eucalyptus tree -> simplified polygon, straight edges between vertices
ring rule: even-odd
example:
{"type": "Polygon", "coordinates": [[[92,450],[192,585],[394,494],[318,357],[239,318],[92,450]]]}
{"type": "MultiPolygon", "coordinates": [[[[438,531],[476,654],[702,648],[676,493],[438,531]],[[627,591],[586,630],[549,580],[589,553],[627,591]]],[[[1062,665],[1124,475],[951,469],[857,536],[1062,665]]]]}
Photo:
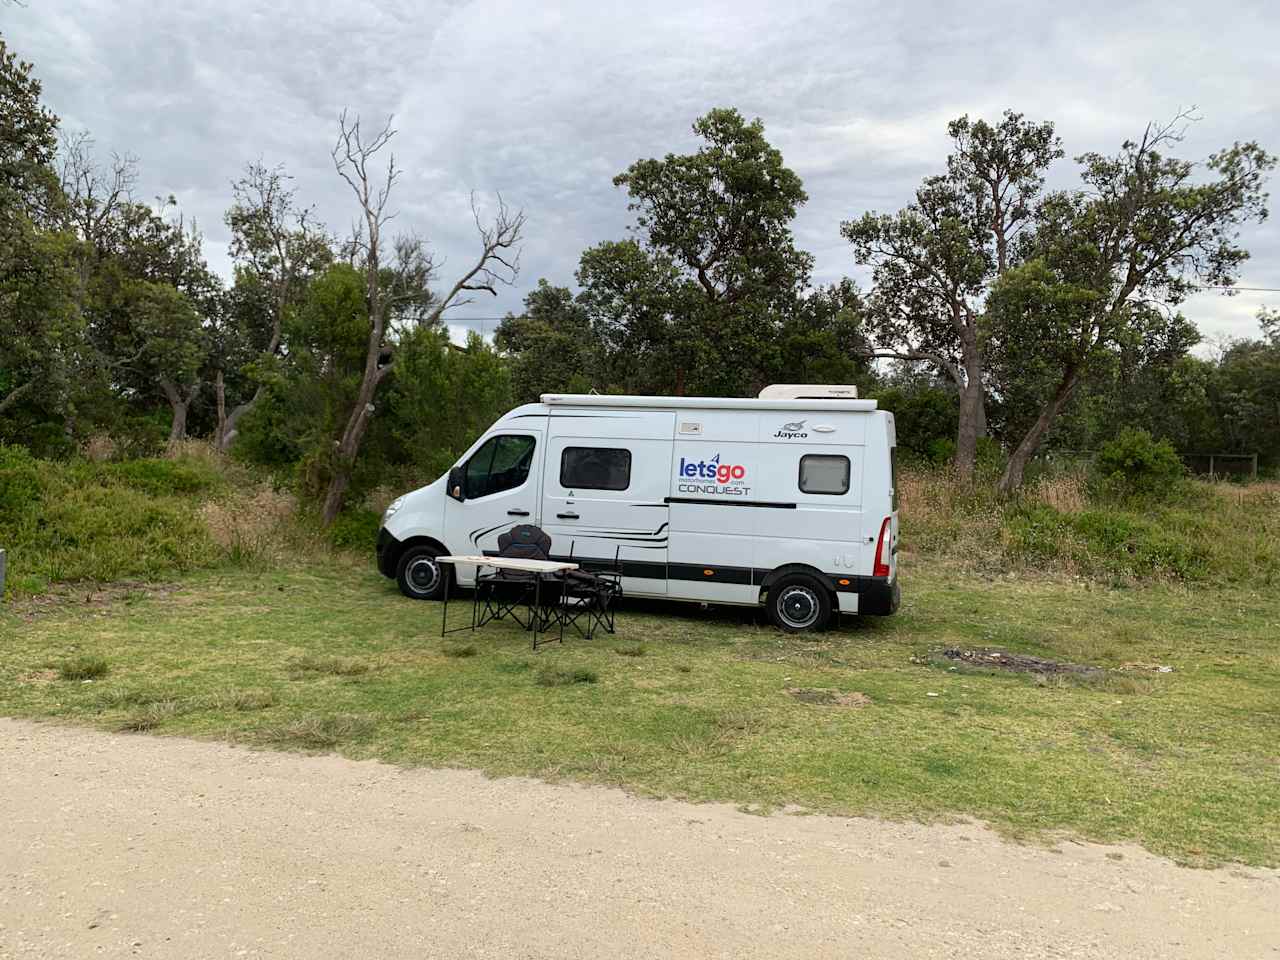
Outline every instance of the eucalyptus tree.
{"type": "Polygon", "coordinates": [[[713,109],[693,123],[693,131],[703,142],[693,153],[638,160],[613,180],[626,190],[636,218],[631,242],[604,244],[584,253],[578,279],[594,302],[605,308],[604,321],[610,340],[623,350],[641,350],[670,377],[670,392],[738,393],[758,388],[763,377],[758,360],[775,340],[783,318],[793,312],[810,279],[812,256],[796,248],[790,224],[807,197],[800,179],[766,138],[761,120],[747,122],[736,109],[713,109]]]}
{"type": "Polygon", "coordinates": [[[73,278],[70,271],[72,238],[59,228],[65,215],[64,201],[53,165],[57,146],[58,118],[41,103],[41,82],[34,76],[32,65],[20,60],[0,35],[0,414],[8,415],[16,406],[40,399],[56,405],[72,372],[82,337],[72,298],[73,278]]]}
{"type": "Polygon", "coordinates": [[[233,202],[224,219],[231,232],[230,252],[235,266],[235,324],[225,329],[220,361],[213,376],[218,413],[215,442],[219,450],[228,450],[235,439],[242,419],[263,399],[268,370],[283,350],[283,329],[287,312],[300,306],[310,280],[321,272],[332,259],[332,242],[317,220],[313,209],[298,202],[290,177],[281,166],[269,167],[260,161],[248,163],[241,177],[232,184],[233,202]],[[227,377],[246,381],[241,385],[241,401],[227,410],[227,377]]]}
{"type": "Polygon", "coordinates": [[[1138,140],[1125,142],[1114,156],[1088,152],[1079,158],[1083,188],[1046,197],[1037,210],[1033,230],[1021,239],[1021,264],[1005,273],[992,297],[994,345],[1006,366],[1036,366],[1046,378],[1036,417],[1014,448],[998,487],[1006,494],[1020,486],[1026,466],[1083,380],[1117,350],[1149,336],[1161,313],[1170,313],[1196,289],[1232,286],[1248,253],[1239,242],[1241,226],[1266,219],[1265,176],[1276,160],[1254,142],[1239,143],[1211,155],[1202,165],[1165,154],[1183,138],[1185,114],[1168,125],[1149,125],[1138,140]]]}
{"type": "Polygon", "coordinates": [[[870,212],[842,224],[841,232],[852,245],[856,262],[871,268],[873,288],[866,304],[867,321],[876,342],[869,356],[926,363],[953,383],[961,399],[955,461],[962,477],[972,477],[978,438],[985,430],[985,387],[987,338],[986,301],[994,283],[1014,262],[1016,237],[1035,216],[1048,166],[1063,153],[1052,123],[1027,121],[1022,114],[1007,110],[996,124],[963,116],[947,125],[953,146],[945,174],[927,177],[915,194],[915,201],[893,215],[870,212]]]}

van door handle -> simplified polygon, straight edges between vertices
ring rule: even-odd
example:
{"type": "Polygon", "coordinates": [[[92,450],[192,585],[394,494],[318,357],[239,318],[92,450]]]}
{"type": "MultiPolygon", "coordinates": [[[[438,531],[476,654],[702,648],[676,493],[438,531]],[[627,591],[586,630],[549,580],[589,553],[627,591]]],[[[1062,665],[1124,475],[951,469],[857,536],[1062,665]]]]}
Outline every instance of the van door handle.
{"type": "Polygon", "coordinates": [[[526,517],[530,515],[530,512],[526,510],[516,509],[512,509],[507,511],[508,516],[519,516],[526,517]]]}
{"type": "Polygon", "coordinates": [[[571,519],[575,520],[580,518],[577,513],[559,513],[555,516],[560,519],[571,519]]]}

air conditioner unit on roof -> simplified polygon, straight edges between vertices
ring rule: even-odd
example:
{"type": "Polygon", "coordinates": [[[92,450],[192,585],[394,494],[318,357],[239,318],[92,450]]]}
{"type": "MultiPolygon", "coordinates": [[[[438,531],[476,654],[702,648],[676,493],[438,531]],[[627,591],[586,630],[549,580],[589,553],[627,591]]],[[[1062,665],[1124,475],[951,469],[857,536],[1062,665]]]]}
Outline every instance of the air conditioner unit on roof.
{"type": "Polygon", "coordinates": [[[774,384],[765,387],[758,395],[760,399],[856,399],[858,395],[856,385],[815,384],[774,384]]]}

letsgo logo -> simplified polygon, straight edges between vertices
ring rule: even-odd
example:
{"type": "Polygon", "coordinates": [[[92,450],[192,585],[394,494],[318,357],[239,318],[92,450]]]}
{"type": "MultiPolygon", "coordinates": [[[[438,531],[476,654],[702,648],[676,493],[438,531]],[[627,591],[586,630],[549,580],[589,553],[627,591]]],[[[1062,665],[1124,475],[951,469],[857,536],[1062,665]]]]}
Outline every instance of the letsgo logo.
{"type": "Polygon", "coordinates": [[[747,470],[746,466],[739,464],[722,463],[719,453],[707,460],[691,461],[681,457],[678,470],[677,492],[690,493],[741,496],[749,495],[750,489],[745,482],[747,470]]]}

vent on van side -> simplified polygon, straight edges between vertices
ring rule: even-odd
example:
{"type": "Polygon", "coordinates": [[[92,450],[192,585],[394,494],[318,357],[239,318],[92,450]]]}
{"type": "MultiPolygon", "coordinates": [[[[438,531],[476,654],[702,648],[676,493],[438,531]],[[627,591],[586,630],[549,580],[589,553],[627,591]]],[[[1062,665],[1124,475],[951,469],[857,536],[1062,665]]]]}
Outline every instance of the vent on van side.
{"type": "Polygon", "coordinates": [[[758,398],[764,399],[857,399],[858,395],[856,385],[815,384],[775,384],[767,386],[759,392],[758,398]]]}

